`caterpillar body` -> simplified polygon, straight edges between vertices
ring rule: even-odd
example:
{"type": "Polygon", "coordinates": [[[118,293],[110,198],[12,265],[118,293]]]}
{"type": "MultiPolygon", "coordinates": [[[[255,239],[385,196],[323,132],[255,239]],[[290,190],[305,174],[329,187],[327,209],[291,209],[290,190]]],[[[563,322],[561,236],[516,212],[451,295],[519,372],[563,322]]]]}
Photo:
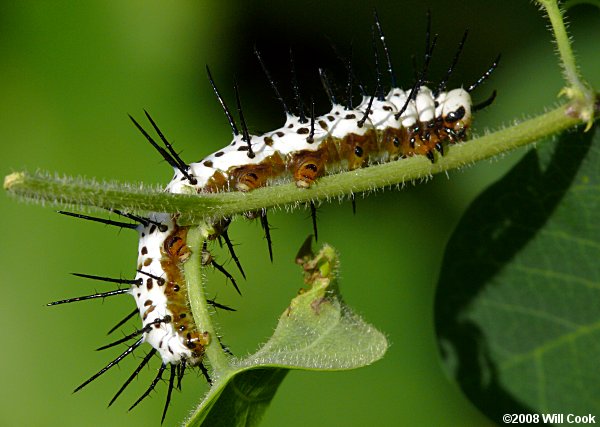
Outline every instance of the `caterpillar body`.
{"type": "Polygon", "coordinates": [[[442,152],[444,144],[457,142],[465,138],[471,123],[471,97],[465,89],[456,89],[435,95],[427,86],[420,86],[414,99],[408,99],[411,93],[395,87],[382,99],[365,98],[356,109],[348,109],[342,105],[334,105],[331,111],[324,115],[303,122],[300,117],[289,115],[283,127],[263,135],[250,136],[247,142],[244,135],[238,134],[229,145],[195,163],[191,163],[185,172],[177,169],[173,179],[167,187],[167,191],[174,193],[190,193],[232,191],[249,191],[290,176],[299,188],[309,188],[317,178],[325,174],[360,168],[371,164],[387,162],[414,155],[424,155],[433,160],[435,150],[442,152]]]}
{"type": "Polygon", "coordinates": [[[151,224],[140,229],[139,252],[136,281],[140,284],[132,286],[131,291],[135,299],[145,329],[143,339],[158,351],[164,365],[184,363],[190,366],[196,366],[201,362],[205,347],[210,342],[207,334],[199,331],[190,312],[187,302],[187,286],[180,266],[189,256],[190,252],[185,243],[188,229],[180,227],[167,215],[152,214],[151,219],[161,225],[151,224]]]}
{"type": "MultiPolygon", "coordinates": [[[[437,155],[443,155],[446,146],[465,140],[468,136],[473,112],[490,104],[495,95],[478,105],[473,105],[470,92],[482,83],[496,67],[498,59],[473,85],[446,91],[446,85],[466,38],[465,33],[445,79],[433,90],[426,85],[426,72],[435,41],[430,44],[428,33],[424,67],[418,79],[408,91],[396,87],[389,56],[379,21],[376,16],[376,26],[385,51],[393,87],[387,92],[383,91],[379,73],[376,88],[371,94],[363,93],[361,102],[353,108],[351,98],[346,105],[338,103],[331,94],[331,89],[324,85],[333,106],[326,114],[315,116],[314,107],[308,116],[300,102],[295,114],[286,106],[268,73],[269,80],[284,107],[286,121],[281,128],[259,135],[250,135],[244,122],[236,86],[237,103],[240,116],[241,131],[236,125],[209,73],[209,79],[226,114],[234,134],[230,144],[196,162],[188,164],[181,159],[148,113],[147,117],[163,144],[158,144],[132,116],[132,121],[150,143],[174,169],[175,175],[164,191],[177,194],[192,194],[234,191],[245,192],[291,180],[301,189],[309,188],[322,176],[394,161],[413,156],[424,156],[433,162],[437,155]]],[[[162,362],[156,376],[145,393],[131,406],[134,407],[149,394],[160,380],[165,370],[170,369],[167,397],[163,413],[164,420],[173,388],[180,388],[185,368],[198,366],[210,381],[202,360],[207,345],[220,345],[218,337],[209,336],[194,320],[189,305],[183,267],[191,252],[186,240],[188,228],[177,224],[177,215],[172,213],[151,213],[146,217],[112,210],[118,214],[138,222],[133,224],[68,213],[68,215],[133,229],[139,233],[137,273],[134,279],[126,280],[86,275],[81,276],[93,279],[130,284],[131,288],[54,302],[50,305],[120,294],[133,295],[143,327],[102,349],[137,338],[134,344],[105,367],[78,387],[76,392],[114,366],[143,343],[149,343],[152,349],[111,400],[111,405],[156,353],[162,362]]],[[[223,218],[214,224],[207,241],[223,237],[241,273],[245,276],[227,233],[231,218],[223,218]]],[[[233,276],[214,260],[206,248],[206,241],[202,253],[204,264],[213,266],[225,274],[239,291],[233,276]]],[[[261,218],[271,251],[266,209],[247,215],[261,218]]],[[[229,309],[212,301],[216,307],[229,309]]]]}

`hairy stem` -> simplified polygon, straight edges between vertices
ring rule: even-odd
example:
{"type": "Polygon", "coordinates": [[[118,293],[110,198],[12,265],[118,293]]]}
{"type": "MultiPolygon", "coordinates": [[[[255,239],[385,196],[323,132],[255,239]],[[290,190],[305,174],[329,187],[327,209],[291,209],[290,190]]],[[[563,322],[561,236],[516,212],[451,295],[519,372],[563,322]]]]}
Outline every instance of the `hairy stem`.
{"type": "Polygon", "coordinates": [[[582,92],[586,90],[586,88],[581,81],[574,56],[561,12],[555,0],[538,0],[545,9],[553,29],[554,36],[556,41],[557,47],[565,74],[565,78],[572,88],[582,92]]]}
{"type": "Polygon", "coordinates": [[[189,229],[187,237],[187,243],[193,253],[184,265],[184,270],[186,279],[191,311],[198,329],[203,332],[208,332],[211,342],[206,348],[205,355],[213,369],[212,374],[215,379],[223,375],[231,369],[228,357],[221,346],[212,320],[210,308],[207,302],[204,283],[205,277],[203,273],[202,256],[202,245],[206,238],[206,226],[200,225],[189,229]]]}
{"type": "Polygon", "coordinates": [[[440,158],[433,164],[422,155],[371,167],[324,177],[309,189],[298,189],[293,183],[258,189],[249,193],[229,192],[215,194],[183,195],[146,190],[139,186],[110,183],[99,183],[78,178],[58,178],[42,173],[31,174],[24,172],[13,173],[5,178],[4,187],[8,192],[25,199],[47,202],[61,206],[113,208],[127,211],[174,212],[181,213],[179,224],[197,224],[202,221],[228,216],[275,206],[290,205],[294,206],[313,201],[327,200],[408,182],[428,177],[434,174],[465,166],[480,160],[493,157],[580,124],[582,120],[577,114],[570,114],[572,106],[567,104],[534,118],[485,136],[451,147],[446,155],[440,158]]]}
{"type": "Polygon", "coordinates": [[[551,24],[567,86],[560,92],[573,100],[573,107],[569,114],[578,114],[581,119],[587,123],[586,132],[590,128],[594,120],[595,110],[594,92],[588,84],[581,78],[572,48],[570,39],[568,35],[562,13],[556,0],[537,0],[546,11],[551,24]]]}

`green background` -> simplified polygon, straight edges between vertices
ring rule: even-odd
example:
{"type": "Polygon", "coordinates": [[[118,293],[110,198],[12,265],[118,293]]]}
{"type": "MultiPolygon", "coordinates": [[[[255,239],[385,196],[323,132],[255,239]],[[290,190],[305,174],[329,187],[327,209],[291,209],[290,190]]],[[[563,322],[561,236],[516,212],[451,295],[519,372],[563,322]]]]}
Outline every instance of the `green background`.
{"type": "MultiPolygon", "coordinates": [[[[112,2],[24,2],[0,5],[0,85],[1,173],[39,169],[108,180],[167,184],[172,172],[130,124],[127,112],[141,119],[145,107],[188,162],[197,160],[227,143],[231,135],[205,76],[204,66],[207,62],[231,105],[233,76],[239,80],[247,120],[254,131],[280,127],[283,116],[251,53],[255,42],[289,100],[288,48],[293,46],[305,99],[313,95],[326,106],[316,78],[316,67],[338,68],[336,83],[342,88],[345,80],[329,44],[347,53],[352,42],[356,72],[370,82],[373,60],[370,31],[373,5],[378,7],[401,83],[407,88],[411,83],[413,53],[421,63],[426,8],[431,8],[435,31],[441,33],[430,76],[434,82],[443,74],[465,27],[472,31],[451,86],[472,83],[501,51],[503,62],[491,81],[473,94],[477,102],[498,88],[497,102],[476,116],[476,134],[529,116],[554,103],[562,82],[545,21],[530,1],[482,2],[364,2],[358,6],[343,2],[112,2]]],[[[353,216],[349,202],[325,204],[319,208],[319,237],[341,251],[342,289],[347,303],[388,336],[392,345],[384,360],[358,371],[328,373],[292,372],[284,382],[264,420],[264,426],[455,425],[492,424],[471,405],[441,369],[433,325],[433,296],[445,244],[466,205],[484,188],[512,165],[520,152],[438,177],[426,184],[357,198],[357,216],[353,216]]],[[[137,363],[132,358],[73,396],[70,392],[114,357],[119,351],[93,352],[94,348],[111,341],[104,333],[134,306],[128,296],[49,308],[44,303],[112,288],[70,276],[71,272],[130,277],[135,266],[136,235],[54,214],[53,209],[19,203],[2,194],[1,311],[4,322],[0,368],[0,426],[158,425],[164,399],[165,384],[130,415],[125,411],[155,376],[147,369],[110,410],[104,407],[137,363]]],[[[238,297],[219,275],[211,276],[210,291],[220,302],[238,308],[238,313],[218,312],[224,340],[236,355],[247,354],[270,335],[278,316],[301,285],[300,274],[292,259],[311,227],[307,210],[270,214],[275,260],[271,266],[259,224],[239,219],[230,230],[249,280],[240,282],[244,296],[238,297]]],[[[598,10],[584,6],[572,10],[572,29],[584,72],[598,69],[592,27],[598,27],[598,10]]],[[[174,425],[188,413],[206,388],[201,376],[193,373],[185,378],[183,393],[175,393],[165,425],[174,425]]],[[[216,247],[215,253],[222,263],[229,257],[216,247]]],[[[239,276],[230,261],[228,269],[239,276]]]]}

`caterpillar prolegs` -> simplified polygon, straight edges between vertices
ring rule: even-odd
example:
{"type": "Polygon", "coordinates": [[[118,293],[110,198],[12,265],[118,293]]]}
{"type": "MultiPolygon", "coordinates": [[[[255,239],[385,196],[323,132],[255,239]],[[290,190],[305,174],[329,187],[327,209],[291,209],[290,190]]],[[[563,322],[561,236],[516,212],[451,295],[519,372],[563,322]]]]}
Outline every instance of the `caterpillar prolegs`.
{"type": "MultiPolygon", "coordinates": [[[[488,78],[497,65],[498,58],[479,79],[466,87],[447,90],[447,83],[455,67],[466,38],[465,33],[445,76],[437,85],[430,86],[428,68],[437,40],[428,29],[423,67],[411,87],[405,91],[397,86],[383,31],[376,17],[373,36],[375,53],[376,83],[370,91],[359,85],[362,100],[353,106],[352,90],[356,81],[352,67],[348,65],[348,89],[343,102],[339,102],[324,70],[319,70],[326,94],[331,102],[331,110],[321,115],[315,115],[314,103],[304,104],[292,69],[292,76],[296,105],[293,109],[285,102],[258,53],[258,58],[286,114],[285,124],[278,129],[258,135],[250,134],[243,115],[239,93],[236,85],[236,104],[239,117],[239,127],[220,94],[210,73],[209,80],[232,128],[233,138],[225,147],[193,163],[185,163],[147,112],[147,118],[158,137],[156,141],[132,116],[132,122],[176,172],[164,191],[177,194],[192,194],[236,191],[249,192],[261,187],[293,181],[300,190],[314,186],[322,176],[404,159],[413,156],[424,156],[433,162],[451,145],[467,139],[473,118],[473,112],[489,104],[496,94],[479,105],[473,105],[470,93],[488,78]],[[379,50],[383,50],[391,87],[387,91],[379,67],[379,50]],[[382,43],[381,49],[374,43],[378,38],[382,43]]],[[[132,342],[126,350],[79,386],[79,390],[106,372],[144,343],[150,344],[151,350],[117,392],[110,403],[114,402],[154,355],[161,358],[160,368],[146,391],[131,407],[135,407],[153,390],[168,370],[168,391],[163,413],[164,420],[174,388],[181,388],[181,380],[187,368],[198,366],[210,383],[210,378],[203,362],[204,349],[210,345],[221,345],[218,337],[211,336],[195,323],[190,310],[182,268],[190,254],[186,239],[187,228],[178,224],[175,213],[151,213],[144,216],[112,210],[138,224],[101,219],[79,214],[66,214],[134,230],[139,234],[137,270],[134,279],[120,279],[80,274],[86,278],[131,285],[123,289],[55,302],[50,305],[130,293],[135,298],[136,308],[124,321],[138,314],[142,320],[141,328],[101,349],[132,342]]],[[[239,288],[233,276],[213,258],[208,249],[208,240],[223,239],[241,274],[246,277],[227,234],[231,218],[223,218],[214,223],[202,250],[204,264],[213,266],[227,276],[239,293],[239,288]]],[[[247,216],[260,219],[266,234],[272,258],[266,208],[258,212],[249,212],[247,216]]],[[[213,301],[216,307],[229,309],[213,301]]]]}

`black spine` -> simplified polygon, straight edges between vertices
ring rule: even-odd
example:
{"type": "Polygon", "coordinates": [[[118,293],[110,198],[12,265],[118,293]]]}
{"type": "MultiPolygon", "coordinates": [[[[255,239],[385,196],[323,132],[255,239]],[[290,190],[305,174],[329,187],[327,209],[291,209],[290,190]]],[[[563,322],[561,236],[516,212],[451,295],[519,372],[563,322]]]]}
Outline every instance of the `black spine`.
{"type": "Polygon", "coordinates": [[[126,350],[117,357],[98,372],[91,377],[75,389],[74,393],[80,390],[91,382],[93,381],[103,374],[111,368],[118,364],[121,360],[134,351],[138,346],[142,344],[144,338],[141,338],[137,341],[126,350]]]}
{"type": "Polygon", "coordinates": [[[232,115],[230,111],[216,86],[210,71],[208,65],[206,65],[206,69],[210,84],[226,116],[234,136],[239,135],[239,131],[236,125],[232,115]]]}
{"type": "Polygon", "coordinates": [[[161,380],[162,376],[163,373],[166,368],[167,365],[163,362],[160,367],[156,376],[148,388],[133,405],[130,406],[128,410],[130,411],[137,406],[140,402],[146,398],[155,387],[157,383],[161,380]]]}
{"type": "Polygon", "coordinates": [[[252,150],[251,139],[244,117],[241,103],[237,81],[234,81],[234,89],[235,93],[238,112],[242,129],[243,140],[247,143],[248,150],[247,151],[247,155],[249,158],[253,158],[256,156],[252,150]]]}
{"type": "Polygon", "coordinates": [[[487,80],[497,67],[501,58],[501,57],[500,53],[496,58],[492,64],[484,74],[478,78],[478,80],[471,85],[465,90],[470,93],[471,92],[476,88],[482,84],[485,80],[487,80]]]}
{"type": "Polygon", "coordinates": [[[86,215],[63,211],[56,211],[60,214],[73,217],[101,223],[108,225],[116,226],[122,228],[137,230],[138,225],[134,224],[116,221],[95,217],[90,216],[86,215]]]}
{"type": "Polygon", "coordinates": [[[290,111],[277,86],[275,82],[265,64],[263,60],[261,55],[256,46],[254,46],[254,52],[268,81],[276,96],[278,100],[281,104],[285,113],[288,117],[290,115],[290,111]]]}
{"type": "Polygon", "coordinates": [[[144,367],[148,364],[152,357],[156,354],[157,350],[153,348],[144,358],[142,361],[125,382],[111,400],[108,405],[110,407],[116,400],[120,395],[128,386],[144,367]]]}

